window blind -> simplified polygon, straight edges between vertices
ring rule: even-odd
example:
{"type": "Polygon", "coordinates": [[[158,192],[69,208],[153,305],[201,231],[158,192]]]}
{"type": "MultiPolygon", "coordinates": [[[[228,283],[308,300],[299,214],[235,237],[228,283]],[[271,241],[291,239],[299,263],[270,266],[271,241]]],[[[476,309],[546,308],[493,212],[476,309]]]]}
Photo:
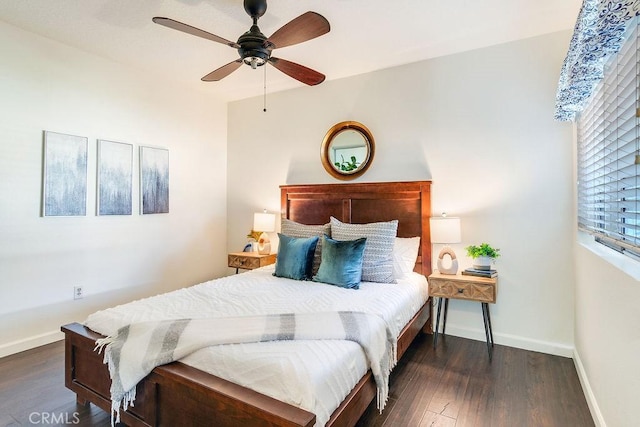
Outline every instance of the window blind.
{"type": "Polygon", "coordinates": [[[617,55],[613,56],[604,69],[604,77],[598,85],[577,121],[578,161],[578,228],[594,235],[597,241],[634,257],[640,257],[640,86],[639,21],[637,16],[625,36],[626,40],[617,55]]]}

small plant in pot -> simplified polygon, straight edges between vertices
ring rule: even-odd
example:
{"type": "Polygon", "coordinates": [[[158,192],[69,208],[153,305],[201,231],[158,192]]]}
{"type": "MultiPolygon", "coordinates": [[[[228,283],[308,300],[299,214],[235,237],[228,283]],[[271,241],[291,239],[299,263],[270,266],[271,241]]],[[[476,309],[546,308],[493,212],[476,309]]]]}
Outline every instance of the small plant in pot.
{"type": "Polygon", "coordinates": [[[479,246],[473,245],[466,247],[467,255],[473,259],[473,267],[480,270],[491,270],[491,264],[496,258],[500,256],[499,251],[501,250],[492,247],[486,243],[481,243],[479,246]]]}

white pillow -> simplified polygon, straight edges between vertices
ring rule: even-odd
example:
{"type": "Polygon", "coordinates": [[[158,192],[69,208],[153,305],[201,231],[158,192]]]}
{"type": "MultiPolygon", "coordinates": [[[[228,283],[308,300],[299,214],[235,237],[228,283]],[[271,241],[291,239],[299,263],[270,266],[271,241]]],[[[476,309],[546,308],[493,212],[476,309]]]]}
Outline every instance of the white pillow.
{"type": "Polygon", "coordinates": [[[403,238],[396,237],[394,242],[393,253],[393,273],[395,278],[398,279],[403,277],[410,273],[414,270],[419,250],[420,240],[420,236],[415,236],[417,237],[403,238]]]}

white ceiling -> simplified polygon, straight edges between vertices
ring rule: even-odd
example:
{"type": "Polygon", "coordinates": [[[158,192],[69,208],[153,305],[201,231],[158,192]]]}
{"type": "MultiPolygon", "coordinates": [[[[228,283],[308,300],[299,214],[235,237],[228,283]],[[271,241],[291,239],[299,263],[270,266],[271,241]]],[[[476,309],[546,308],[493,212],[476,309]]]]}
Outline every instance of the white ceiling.
{"type": "MultiPolygon", "coordinates": [[[[324,74],[331,80],[431,58],[567,29],[573,29],[581,4],[581,0],[330,0],[322,1],[300,0],[271,0],[266,13],[259,21],[260,28],[267,37],[290,20],[309,10],[320,13],[331,23],[331,30],[328,34],[298,45],[275,50],[273,55],[307,66],[324,74]]],[[[213,94],[224,100],[235,100],[263,94],[263,71],[244,66],[220,82],[201,82],[200,78],[218,67],[238,58],[237,52],[227,46],[169,29],[153,23],[150,19],[155,16],[169,17],[233,41],[250,28],[251,20],[244,10],[242,0],[0,0],[0,20],[43,36],[127,65],[153,76],[198,88],[213,94]]],[[[267,70],[268,92],[305,86],[270,66],[267,70]]]]}

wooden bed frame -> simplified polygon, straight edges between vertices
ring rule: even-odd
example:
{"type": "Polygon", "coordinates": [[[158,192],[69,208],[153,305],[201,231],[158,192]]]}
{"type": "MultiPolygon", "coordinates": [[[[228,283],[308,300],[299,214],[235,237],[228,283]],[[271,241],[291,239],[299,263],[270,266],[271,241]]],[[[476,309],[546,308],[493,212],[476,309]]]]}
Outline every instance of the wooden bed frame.
{"type": "MultiPolygon", "coordinates": [[[[121,412],[121,422],[131,426],[173,426],[196,425],[235,426],[312,426],[316,423],[314,414],[178,362],[157,367],[138,385],[135,406],[121,412]]],[[[281,216],[304,224],[325,224],[331,215],[344,222],[363,223],[399,219],[398,237],[421,236],[420,250],[415,270],[426,276],[431,273],[431,249],[429,229],[430,203],[430,181],[379,183],[298,185],[281,186],[281,216]]],[[[77,394],[77,402],[84,405],[92,402],[109,413],[111,406],[109,390],[111,381],[101,356],[94,352],[95,340],[104,337],[77,323],[61,327],[65,335],[65,386],[77,394]]],[[[326,426],[354,426],[376,395],[376,386],[370,370],[359,382],[332,415],[326,426]]],[[[431,333],[430,299],[403,329],[398,341],[398,358],[402,355],[420,331],[431,333]]]]}

